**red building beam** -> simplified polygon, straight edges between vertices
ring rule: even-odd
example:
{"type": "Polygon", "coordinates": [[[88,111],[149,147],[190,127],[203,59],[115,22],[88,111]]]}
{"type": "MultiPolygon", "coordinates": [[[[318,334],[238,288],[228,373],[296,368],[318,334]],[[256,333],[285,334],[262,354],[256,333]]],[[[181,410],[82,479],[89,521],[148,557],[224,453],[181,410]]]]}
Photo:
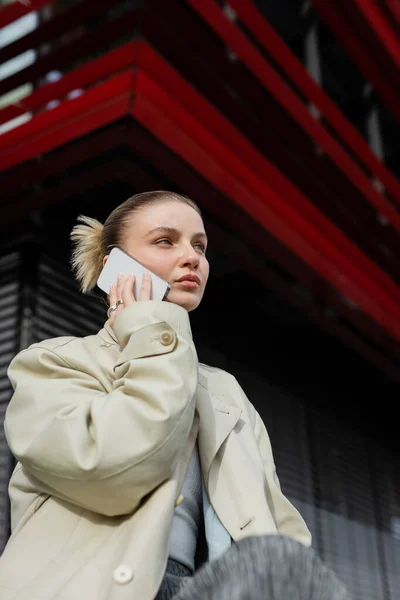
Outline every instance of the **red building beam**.
{"type": "Polygon", "coordinates": [[[43,44],[55,42],[58,37],[72,31],[91,17],[96,17],[98,10],[98,2],[95,0],[85,0],[84,2],[80,2],[79,7],[73,6],[58,13],[49,20],[42,21],[35,29],[0,49],[0,63],[5,62],[29,49],[34,49],[43,44]]]}
{"type": "Polygon", "coordinates": [[[71,91],[77,89],[85,89],[97,82],[125,70],[133,65],[139,42],[131,42],[96,59],[87,63],[71,72],[64,74],[61,79],[56,82],[47,84],[37,88],[34,92],[15,103],[7,106],[0,110],[0,123],[6,122],[27,112],[34,112],[43,109],[48,102],[54,99],[62,99],[71,91]]]}
{"type": "Polygon", "coordinates": [[[311,115],[309,109],[293,91],[289,85],[278,75],[261,54],[239,29],[239,28],[226,18],[221,9],[213,2],[202,2],[202,0],[186,0],[241,60],[260,82],[301,126],[327,154],[371,204],[378,210],[380,214],[384,215],[397,231],[400,231],[400,215],[387,199],[374,188],[371,181],[329,133],[318,120],[311,115]]]}
{"type": "Polygon", "coordinates": [[[284,198],[240,161],[231,150],[223,145],[220,140],[204,127],[204,117],[200,115],[198,120],[169,95],[143,73],[139,73],[136,83],[136,98],[132,111],[135,118],[182,158],[190,164],[214,185],[238,204],[314,269],[330,281],[342,293],[373,318],[396,338],[400,340],[400,306],[391,295],[369,277],[368,269],[362,270],[330,242],[330,228],[318,228],[294,209],[290,198],[284,198]]]}
{"type": "Polygon", "coordinates": [[[371,48],[356,32],[353,22],[349,21],[338,2],[328,2],[325,0],[311,0],[323,19],[331,29],[341,45],[345,49],[349,56],[358,66],[366,78],[374,87],[388,108],[395,117],[400,121],[400,91],[398,85],[393,85],[387,74],[388,65],[384,69],[384,64],[382,60],[378,60],[373,51],[371,54],[371,48]]]}
{"type": "Polygon", "coordinates": [[[153,52],[143,44],[143,53],[139,53],[139,63],[152,73],[158,73],[157,79],[163,84],[157,84],[147,75],[129,70],[93,87],[80,97],[62,104],[52,111],[45,111],[23,126],[2,136],[6,146],[2,163],[6,168],[52,149],[130,113],[166,145],[244,210],[363,311],[374,319],[394,337],[400,340],[400,291],[388,277],[370,261],[280,173],[267,161],[214,109],[177,75],[153,52]],[[182,98],[183,105],[174,98],[182,98]]]}
{"type": "Polygon", "coordinates": [[[0,8],[0,28],[6,27],[6,26],[27,14],[31,12],[40,10],[44,7],[53,3],[53,0],[31,0],[27,1],[18,0],[0,8]]]}
{"type": "Polygon", "coordinates": [[[44,111],[22,126],[2,135],[2,148],[0,154],[0,163],[4,170],[24,161],[26,161],[90,132],[128,114],[132,99],[132,88],[133,70],[129,70],[93,87],[80,97],[63,103],[53,110],[44,111]]]}
{"type": "MultiPolygon", "coordinates": [[[[400,205],[400,183],[371,150],[362,137],[327,95],[312,78],[301,63],[250,0],[229,0],[229,3],[236,12],[238,17],[259,43],[263,46],[308,99],[322,114],[342,139],[373,175],[379,179],[400,205]]],[[[370,2],[370,0],[357,0],[363,2],[370,2]]]]}
{"type": "Polygon", "coordinates": [[[387,20],[384,14],[375,0],[352,0],[357,6],[360,12],[365,18],[385,49],[391,57],[393,61],[400,70],[400,39],[396,32],[392,27],[391,23],[387,20]]]}
{"type": "Polygon", "coordinates": [[[68,69],[71,63],[78,60],[82,62],[87,61],[87,57],[93,52],[97,52],[102,47],[132,33],[138,21],[138,14],[136,9],[132,9],[126,13],[110,22],[105,22],[88,33],[80,33],[71,40],[49,53],[38,58],[34,63],[19,71],[0,81],[0,95],[3,95],[19,86],[29,82],[34,82],[43,77],[50,71],[54,69],[61,71],[65,68],[68,69]]]}
{"type": "Polygon", "coordinates": [[[389,12],[392,18],[394,18],[400,26],[400,4],[398,0],[381,0],[384,6],[389,12]]]}
{"type": "Polygon", "coordinates": [[[149,46],[143,42],[139,55],[138,67],[140,72],[149,74],[164,89],[172,95],[176,95],[180,100],[180,105],[193,115],[201,115],[209,130],[245,164],[268,184],[279,190],[285,197],[289,198],[300,214],[311,222],[315,224],[316,228],[324,231],[329,227],[332,243],[344,254],[363,269],[368,267],[370,276],[383,286],[400,301],[400,294],[399,290],[388,276],[372,262],[367,266],[364,262],[365,256],[354,244],[348,245],[348,238],[321,213],[316,206],[309,201],[294,184],[273,165],[217,110],[199,94],[161,57],[149,46]]]}

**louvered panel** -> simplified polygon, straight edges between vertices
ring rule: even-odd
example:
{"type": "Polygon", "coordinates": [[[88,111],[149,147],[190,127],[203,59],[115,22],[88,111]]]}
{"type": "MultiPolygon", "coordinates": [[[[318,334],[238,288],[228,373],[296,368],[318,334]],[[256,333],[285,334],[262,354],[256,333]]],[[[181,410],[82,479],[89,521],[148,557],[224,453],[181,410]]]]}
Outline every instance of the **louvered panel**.
{"type": "Polygon", "coordinates": [[[386,569],[385,577],[388,591],[393,599],[398,598],[400,587],[400,470],[398,458],[393,456],[388,450],[372,447],[370,455],[371,461],[371,468],[374,474],[375,494],[378,498],[377,517],[380,533],[380,539],[383,563],[386,569]]]}
{"type": "Polygon", "coordinates": [[[386,532],[382,532],[382,539],[385,563],[387,566],[387,584],[390,595],[390,599],[396,600],[399,596],[400,584],[400,534],[396,537],[386,532]]]}
{"type": "Polygon", "coordinates": [[[20,264],[20,257],[18,253],[11,253],[0,258],[0,554],[2,551],[9,536],[9,512],[8,483],[13,465],[13,458],[9,450],[5,437],[3,425],[5,412],[12,393],[12,389],[7,376],[8,365],[18,349],[19,331],[19,319],[20,299],[18,276],[18,268],[20,264]]]}
{"type": "Polygon", "coordinates": [[[92,334],[98,331],[104,323],[106,316],[106,308],[99,299],[91,296],[85,296],[80,293],[77,285],[69,269],[64,265],[45,255],[41,255],[38,277],[37,305],[36,310],[36,324],[34,335],[36,341],[62,336],[83,336],[92,334]]]}
{"type": "Polygon", "coordinates": [[[313,457],[314,475],[318,492],[317,505],[320,512],[318,542],[318,551],[348,587],[355,600],[374,600],[384,597],[384,585],[380,562],[375,500],[373,495],[372,480],[373,474],[370,469],[366,440],[336,420],[313,411],[312,416],[313,435],[311,441],[314,450],[313,457]]]}
{"type": "Polygon", "coordinates": [[[321,410],[312,409],[284,390],[272,386],[258,374],[244,370],[243,365],[231,364],[226,368],[236,376],[265,422],[270,436],[282,489],[304,517],[313,535],[313,546],[321,557],[347,586],[355,600],[395,600],[400,588],[400,518],[400,476],[396,456],[389,452],[385,452],[373,442],[321,410]],[[385,531],[381,531],[383,519],[385,531]]]}

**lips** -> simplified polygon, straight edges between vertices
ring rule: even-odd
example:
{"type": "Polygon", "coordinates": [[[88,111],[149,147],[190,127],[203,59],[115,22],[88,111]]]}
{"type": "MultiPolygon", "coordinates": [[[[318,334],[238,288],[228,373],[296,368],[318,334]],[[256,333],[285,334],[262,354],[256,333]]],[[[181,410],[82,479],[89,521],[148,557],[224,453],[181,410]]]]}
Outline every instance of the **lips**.
{"type": "Polygon", "coordinates": [[[175,281],[178,283],[187,281],[189,282],[193,282],[197,284],[199,286],[201,285],[201,281],[199,277],[195,274],[187,274],[175,281]]]}

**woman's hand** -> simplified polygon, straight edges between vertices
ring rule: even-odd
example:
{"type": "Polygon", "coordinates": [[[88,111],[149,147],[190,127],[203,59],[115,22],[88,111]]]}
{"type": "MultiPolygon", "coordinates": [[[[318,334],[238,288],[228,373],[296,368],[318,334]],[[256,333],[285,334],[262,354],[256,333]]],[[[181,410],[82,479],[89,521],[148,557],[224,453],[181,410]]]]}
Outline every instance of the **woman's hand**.
{"type": "Polygon", "coordinates": [[[135,275],[133,274],[126,276],[121,273],[118,277],[117,284],[113,284],[111,287],[109,296],[110,308],[118,304],[117,309],[110,312],[110,318],[109,316],[110,325],[112,328],[116,318],[125,308],[138,301],[151,300],[152,282],[150,272],[145,272],[142,279],[142,283],[138,299],[135,298],[134,290],[135,286],[135,275]]]}

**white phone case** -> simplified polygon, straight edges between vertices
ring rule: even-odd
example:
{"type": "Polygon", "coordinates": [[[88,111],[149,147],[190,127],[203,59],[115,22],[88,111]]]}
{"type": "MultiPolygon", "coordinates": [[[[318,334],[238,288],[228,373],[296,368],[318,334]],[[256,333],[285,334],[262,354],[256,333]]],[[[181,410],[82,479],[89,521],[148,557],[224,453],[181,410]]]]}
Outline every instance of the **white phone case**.
{"type": "Polygon", "coordinates": [[[152,280],[152,300],[164,300],[168,295],[170,288],[170,284],[159,277],[150,271],[135,259],[130,256],[119,248],[113,248],[103,269],[97,281],[98,287],[108,294],[112,284],[117,282],[118,274],[122,273],[126,276],[133,273],[136,277],[135,282],[135,296],[137,299],[141,288],[141,284],[144,271],[147,270],[150,272],[152,280]]]}

